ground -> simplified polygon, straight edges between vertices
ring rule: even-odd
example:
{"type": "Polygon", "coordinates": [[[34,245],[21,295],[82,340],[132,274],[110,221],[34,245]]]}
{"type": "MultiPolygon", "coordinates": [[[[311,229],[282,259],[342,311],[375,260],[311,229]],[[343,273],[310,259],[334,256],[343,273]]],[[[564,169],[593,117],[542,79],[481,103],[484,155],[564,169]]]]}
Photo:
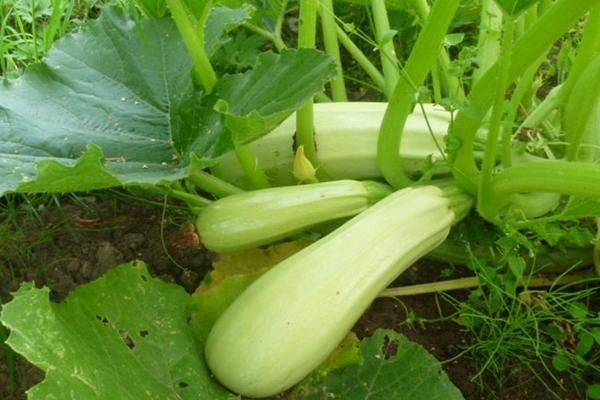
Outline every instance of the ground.
{"type": "MultiPolygon", "coordinates": [[[[78,285],[97,278],[104,272],[120,263],[137,259],[145,261],[154,275],[183,286],[188,292],[192,292],[210,267],[211,255],[205,251],[186,249],[182,234],[186,226],[187,215],[170,206],[166,214],[160,200],[155,203],[143,202],[113,193],[61,197],[58,203],[49,197],[47,203],[36,206],[39,216],[22,217],[19,226],[7,224],[2,230],[14,229],[11,235],[4,235],[0,244],[0,295],[3,303],[9,301],[12,293],[23,281],[34,281],[38,286],[49,285],[54,300],[59,301],[78,285]],[[40,223],[45,226],[40,235],[40,223]],[[161,230],[162,220],[167,221],[161,230]]],[[[443,368],[467,400],[516,399],[555,399],[539,381],[533,378],[526,368],[516,367],[507,381],[500,388],[495,383],[497,377],[487,375],[484,379],[488,388],[493,388],[495,392],[486,392],[471,378],[477,373],[477,364],[467,355],[458,356],[471,339],[451,317],[455,309],[438,295],[431,294],[392,299],[377,299],[356,326],[355,331],[359,337],[369,336],[378,328],[393,328],[422,345],[443,363],[443,368]]],[[[18,400],[26,398],[23,391],[44,379],[42,373],[22,359],[17,360],[17,387],[10,387],[5,356],[0,348],[0,400],[18,400]]],[[[405,273],[397,283],[416,283],[438,278],[444,265],[424,260],[418,263],[405,273]]],[[[566,381],[566,393],[555,387],[564,400],[586,398],[576,395],[577,391],[566,381]]],[[[465,298],[466,292],[458,291],[451,294],[458,299],[465,298]]]]}

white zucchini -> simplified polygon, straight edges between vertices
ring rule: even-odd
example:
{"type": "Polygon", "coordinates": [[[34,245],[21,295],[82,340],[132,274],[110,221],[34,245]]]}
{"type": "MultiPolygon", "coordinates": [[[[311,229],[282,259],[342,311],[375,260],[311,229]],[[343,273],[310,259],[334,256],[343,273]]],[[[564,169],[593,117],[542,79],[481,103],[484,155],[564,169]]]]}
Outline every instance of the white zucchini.
{"type": "Polygon", "coordinates": [[[218,380],[231,390],[242,395],[255,398],[274,395],[293,386],[320,364],[341,341],[378,294],[415,261],[438,245],[446,238],[455,217],[448,199],[439,188],[432,186],[408,188],[392,194],[348,222],[329,235],[282,262],[266,273],[241,294],[217,321],[207,339],[205,353],[207,363],[218,380]]]}
{"type": "Polygon", "coordinates": [[[377,182],[367,181],[341,180],[300,186],[286,186],[257,190],[235,194],[216,200],[200,212],[196,222],[196,227],[202,243],[208,249],[217,252],[230,252],[259,246],[275,242],[301,232],[324,222],[356,215],[392,192],[389,186],[377,182]]]}
{"type": "MultiPolygon", "coordinates": [[[[382,175],[377,163],[377,140],[382,119],[388,103],[348,102],[350,103],[318,103],[314,105],[315,144],[320,166],[332,179],[381,179],[382,175]]],[[[424,104],[426,119],[419,105],[408,117],[402,139],[400,152],[404,168],[409,172],[422,171],[429,156],[433,161],[435,174],[449,173],[449,169],[441,152],[445,147],[443,138],[447,133],[450,122],[450,113],[433,104],[424,104]]],[[[292,174],[294,155],[294,136],[296,128],[295,113],[272,132],[249,145],[252,152],[257,158],[258,164],[271,180],[274,186],[290,185],[297,182],[292,174]]],[[[212,173],[241,187],[250,187],[239,163],[233,154],[227,154],[213,169],[212,173]]]]}

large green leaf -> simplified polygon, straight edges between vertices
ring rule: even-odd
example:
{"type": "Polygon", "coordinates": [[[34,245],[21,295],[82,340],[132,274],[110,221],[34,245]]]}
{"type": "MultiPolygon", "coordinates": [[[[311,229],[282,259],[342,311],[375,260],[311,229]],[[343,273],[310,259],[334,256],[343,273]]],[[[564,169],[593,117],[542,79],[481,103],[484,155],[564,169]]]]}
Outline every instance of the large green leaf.
{"type": "Polygon", "coordinates": [[[24,284],[15,294],[14,300],[4,306],[0,319],[11,331],[7,344],[46,372],[46,379],[29,391],[29,399],[201,399],[212,400],[236,398],[212,380],[202,358],[202,352],[189,333],[187,318],[193,305],[191,298],[181,287],[150,277],[143,263],[121,265],[99,279],[72,292],[64,302],[56,304],[49,301],[47,288],[36,289],[30,284],[24,284]]]}
{"type": "MultiPolygon", "coordinates": [[[[67,166],[73,166],[77,158],[84,154],[90,141],[100,147],[105,159],[105,169],[122,183],[135,182],[155,182],[161,179],[177,179],[185,176],[185,171],[172,161],[177,157],[172,145],[170,120],[177,119],[180,105],[193,90],[189,74],[192,65],[175,26],[170,19],[146,20],[142,22],[143,38],[133,22],[125,16],[109,8],[81,33],[69,36],[55,44],[43,62],[28,69],[23,77],[13,81],[5,81],[0,89],[0,193],[17,188],[19,183],[35,180],[38,161],[51,160],[67,166]]],[[[73,186],[70,190],[78,190],[78,184],[89,176],[78,174],[74,171],[65,171],[73,186]]]]}
{"type": "Polygon", "coordinates": [[[321,384],[302,389],[300,393],[292,398],[297,399],[316,399],[337,398],[351,400],[456,400],[463,399],[462,393],[450,382],[447,375],[441,370],[440,363],[421,346],[411,342],[402,335],[392,330],[377,330],[373,337],[362,340],[360,349],[364,362],[359,365],[353,365],[340,370],[336,370],[326,377],[321,384]]]}
{"type": "Polygon", "coordinates": [[[192,153],[206,166],[222,155],[233,150],[236,142],[245,142],[265,134],[310,98],[335,72],[333,60],[316,50],[290,50],[281,55],[262,56],[257,68],[242,75],[226,76],[218,84],[220,98],[202,93],[194,87],[190,74],[192,63],[175,25],[171,18],[142,20],[137,24],[120,12],[107,8],[100,19],[93,22],[80,33],[69,36],[57,42],[42,63],[33,66],[20,79],[4,81],[0,88],[0,195],[8,191],[79,191],[131,184],[154,184],[186,178],[192,153]],[[291,86],[298,91],[288,98],[280,97],[291,86]],[[300,76],[296,71],[314,71],[300,76]],[[232,83],[245,90],[241,94],[232,83]],[[265,80],[265,70],[271,79],[265,80]],[[216,110],[217,103],[222,113],[216,110]]]}

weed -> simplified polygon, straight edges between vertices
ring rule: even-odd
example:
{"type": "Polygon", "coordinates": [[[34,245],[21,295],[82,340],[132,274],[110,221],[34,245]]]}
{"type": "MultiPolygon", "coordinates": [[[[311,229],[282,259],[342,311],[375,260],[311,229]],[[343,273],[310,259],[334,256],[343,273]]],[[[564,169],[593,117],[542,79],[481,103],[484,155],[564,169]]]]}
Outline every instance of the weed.
{"type": "Polygon", "coordinates": [[[471,340],[462,354],[473,358],[478,363],[478,372],[472,379],[478,382],[484,389],[496,392],[502,389],[513,375],[522,373],[524,369],[535,379],[539,380],[552,393],[558,398],[562,398],[561,394],[554,391],[550,386],[562,387],[564,382],[558,377],[567,374],[577,387],[587,386],[587,396],[595,398],[596,383],[600,381],[600,355],[597,350],[600,340],[600,318],[590,305],[599,293],[597,278],[562,286],[551,287],[546,290],[532,290],[526,286],[518,293],[506,288],[503,282],[480,275],[485,281],[486,286],[472,290],[467,300],[462,303],[448,296],[444,295],[458,310],[457,321],[470,336],[471,340]],[[492,385],[485,376],[494,376],[492,385]],[[549,385],[548,378],[556,384],[549,385]]]}
{"type": "Polygon", "coordinates": [[[87,20],[97,17],[103,6],[116,5],[124,9],[128,7],[128,2],[121,0],[109,0],[104,2],[100,0],[6,0],[0,3],[0,75],[7,77],[15,77],[21,74],[26,67],[39,61],[56,40],[68,33],[76,31],[87,20]]]}

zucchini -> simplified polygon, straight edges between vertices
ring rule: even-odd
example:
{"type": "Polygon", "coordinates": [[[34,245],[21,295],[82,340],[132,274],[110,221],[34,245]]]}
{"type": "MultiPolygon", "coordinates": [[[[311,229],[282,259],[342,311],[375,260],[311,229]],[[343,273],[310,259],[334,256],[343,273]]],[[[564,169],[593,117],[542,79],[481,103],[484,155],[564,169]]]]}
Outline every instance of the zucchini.
{"type": "MultiPolygon", "coordinates": [[[[351,102],[349,103],[320,103],[314,104],[315,143],[319,165],[332,179],[381,180],[382,175],[377,163],[377,143],[380,126],[388,103],[351,102]]],[[[443,138],[447,133],[451,118],[451,114],[440,107],[432,104],[423,104],[427,119],[418,105],[406,122],[400,150],[404,168],[410,173],[424,171],[429,157],[433,162],[433,172],[438,175],[450,172],[442,152],[445,147],[443,138]]],[[[294,185],[297,181],[292,174],[294,157],[294,136],[296,128],[295,113],[273,131],[248,145],[253,154],[257,157],[257,163],[270,179],[273,186],[294,185]]],[[[234,154],[226,154],[211,170],[214,175],[243,188],[252,188],[234,154]]]]}
{"type": "Polygon", "coordinates": [[[203,246],[212,251],[219,252],[227,252],[236,251],[272,243],[299,233],[324,222],[353,216],[365,210],[369,206],[392,192],[390,187],[381,183],[369,181],[362,182],[350,180],[342,180],[306,185],[269,188],[235,194],[216,200],[200,212],[196,222],[196,227],[203,246]]]}
{"type": "Polygon", "coordinates": [[[346,223],[332,233],[285,260],[267,272],[244,291],[225,311],[216,322],[208,336],[205,348],[205,358],[216,378],[232,391],[252,398],[272,396],[291,387],[305,377],[329,355],[346,335],[376,296],[415,261],[440,244],[447,236],[455,217],[450,201],[437,186],[425,186],[416,188],[408,188],[395,192],[346,223]]]}

